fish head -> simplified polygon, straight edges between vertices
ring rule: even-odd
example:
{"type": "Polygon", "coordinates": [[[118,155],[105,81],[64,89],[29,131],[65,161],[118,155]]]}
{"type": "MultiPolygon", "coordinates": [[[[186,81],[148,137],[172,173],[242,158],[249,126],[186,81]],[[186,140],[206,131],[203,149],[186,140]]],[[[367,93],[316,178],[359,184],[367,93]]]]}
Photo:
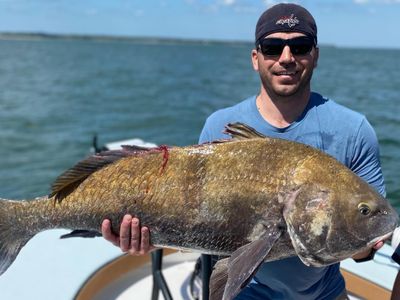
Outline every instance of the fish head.
{"type": "Polygon", "coordinates": [[[388,238],[397,226],[399,219],[398,214],[388,201],[367,184],[360,179],[354,186],[343,186],[339,189],[337,185],[330,186],[313,184],[303,186],[289,196],[284,209],[284,216],[288,231],[297,254],[306,265],[321,266],[332,264],[350,257],[359,252],[371,247],[377,242],[388,238]]]}
{"type": "Polygon", "coordinates": [[[328,246],[337,257],[343,259],[352,256],[358,252],[365,250],[372,247],[378,242],[388,239],[398,225],[399,221],[399,216],[388,200],[381,195],[372,187],[359,178],[359,181],[350,186],[344,188],[336,194],[335,209],[339,214],[332,222],[331,233],[327,241],[328,246]]]}

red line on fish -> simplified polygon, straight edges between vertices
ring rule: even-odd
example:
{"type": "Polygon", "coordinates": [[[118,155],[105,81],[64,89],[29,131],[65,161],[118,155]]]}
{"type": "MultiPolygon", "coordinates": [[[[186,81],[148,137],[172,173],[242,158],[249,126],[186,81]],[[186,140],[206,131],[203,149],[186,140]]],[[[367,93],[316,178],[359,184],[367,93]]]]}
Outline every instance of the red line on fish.
{"type": "Polygon", "coordinates": [[[163,163],[160,170],[160,175],[162,174],[167,164],[169,157],[168,146],[164,145],[162,145],[157,148],[162,151],[163,151],[163,163]]]}

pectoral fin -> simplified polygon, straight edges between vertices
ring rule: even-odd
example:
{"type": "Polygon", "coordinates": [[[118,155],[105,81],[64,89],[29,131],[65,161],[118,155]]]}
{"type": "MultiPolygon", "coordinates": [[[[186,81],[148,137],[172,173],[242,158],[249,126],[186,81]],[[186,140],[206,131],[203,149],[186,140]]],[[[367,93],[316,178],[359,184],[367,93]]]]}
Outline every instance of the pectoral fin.
{"type": "Polygon", "coordinates": [[[102,236],[102,234],[101,233],[97,231],[83,230],[73,230],[73,231],[67,234],[60,236],[60,239],[70,238],[75,237],[92,238],[102,236]]]}
{"type": "Polygon", "coordinates": [[[260,239],[241,247],[234,252],[231,257],[220,261],[217,263],[211,276],[210,283],[210,300],[232,300],[251,279],[275,243],[282,234],[282,230],[277,227],[274,227],[264,233],[260,239]]]}

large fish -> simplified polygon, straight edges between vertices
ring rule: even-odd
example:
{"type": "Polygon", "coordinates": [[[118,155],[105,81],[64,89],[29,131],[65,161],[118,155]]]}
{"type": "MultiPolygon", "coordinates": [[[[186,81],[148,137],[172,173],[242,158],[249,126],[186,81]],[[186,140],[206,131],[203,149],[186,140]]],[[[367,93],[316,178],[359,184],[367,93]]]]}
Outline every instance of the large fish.
{"type": "Polygon", "coordinates": [[[152,244],[163,247],[200,251],[204,253],[231,256],[228,260],[220,262],[214,271],[211,295],[215,299],[232,299],[252,276],[263,261],[270,261],[296,255],[307,265],[319,266],[331,264],[343,260],[389,236],[398,224],[398,215],[388,202],[366,183],[335,159],[309,146],[285,140],[265,137],[243,124],[231,124],[226,129],[233,139],[185,147],[162,147],[149,149],[127,146],[123,150],[105,152],[88,158],[60,176],[53,185],[52,193],[48,196],[28,201],[0,200],[0,275],[8,268],[27,241],[40,231],[55,228],[69,228],[74,230],[68,237],[98,235],[102,219],[110,218],[113,225],[119,224],[123,215],[129,213],[139,217],[142,224],[150,227],[152,244]]]}

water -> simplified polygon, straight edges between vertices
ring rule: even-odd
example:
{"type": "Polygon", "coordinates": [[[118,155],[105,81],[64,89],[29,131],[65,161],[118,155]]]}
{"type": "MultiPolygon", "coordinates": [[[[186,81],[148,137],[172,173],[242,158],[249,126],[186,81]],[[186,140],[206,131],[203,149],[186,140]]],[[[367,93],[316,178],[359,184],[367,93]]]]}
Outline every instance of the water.
{"type": "MultiPolygon", "coordinates": [[[[119,41],[87,41],[65,40],[17,41],[1,40],[0,46],[0,197],[19,199],[30,198],[48,193],[51,182],[63,171],[88,154],[94,133],[98,133],[100,144],[128,138],[139,137],[147,141],[162,144],[186,145],[196,143],[205,118],[216,109],[233,104],[257,92],[259,88],[258,76],[251,68],[250,56],[251,44],[137,43],[119,41]]],[[[397,65],[400,50],[346,49],[321,47],[319,65],[313,77],[313,89],[337,101],[366,115],[375,128],[380,142],[382,166],[386,180],[389,200],[400,210],[400,136],[400,110],[398,106],[400,81],[397,65]]]]}

